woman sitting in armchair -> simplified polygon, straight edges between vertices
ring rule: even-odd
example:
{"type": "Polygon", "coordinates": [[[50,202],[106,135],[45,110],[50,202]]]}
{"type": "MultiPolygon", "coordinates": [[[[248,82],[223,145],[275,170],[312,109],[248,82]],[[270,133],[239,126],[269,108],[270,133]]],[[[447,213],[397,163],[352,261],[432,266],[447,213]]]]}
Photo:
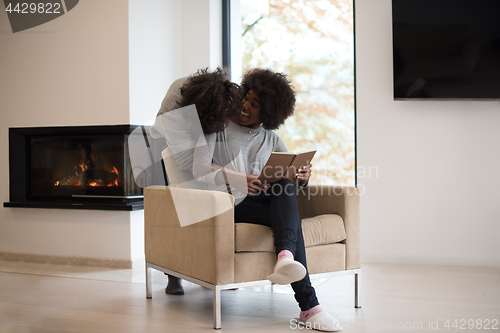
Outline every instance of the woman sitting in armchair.
{"type": "Polygon", "coordinates": [[[295,175],[295,183],[288,179],[283,179],[269,186],[264,186],[257,178],[272,152],[286,152],[287,149],[282,139],[273,131],[283,124],[287,118],[293,114],[295,102],[295,94],[285,75],[262,69],[253,69],[244,76],[242,84],[243,98],[241,114],[231,119],[224,131],[217,133],[215,140],[207,140],[207,154],[201,156],[195,152],[193,160],[193,177],[198,178],[203,176],[201,170],[209,164],[228,165],[228,160],[238,156],[242,159],[245,169],[242,174],[236,171],[219,172],[216,177],[216,183],[232,185],[231,177],[246,177],[246,188],[239,192],[247,192],[247,196],[235,207],[235,221],[264,225],[273,228],[277,258],[274,271],[268,278],[271,282],[284,285],[290,283],[295,293],[295,297],[301,310],[300,319],[305,325],[325,331],[337,331],[342,329],[340,322],[321,308],[308,275],[304,242],[295,191],[295,186],[307,186],[311,173],[311,164],[302,166],[295,175]],[[228,147],[234,151],[227,152],[228,147]]]}

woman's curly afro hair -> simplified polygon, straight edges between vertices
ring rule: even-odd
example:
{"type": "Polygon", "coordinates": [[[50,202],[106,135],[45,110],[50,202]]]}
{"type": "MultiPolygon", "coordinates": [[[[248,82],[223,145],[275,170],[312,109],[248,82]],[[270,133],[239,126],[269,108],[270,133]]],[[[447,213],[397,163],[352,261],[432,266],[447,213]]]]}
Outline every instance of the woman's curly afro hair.
{"type": "Polygon", "coordinates": [[[257,68],[251,70],[244,75],[241,87],[243,97],[251,90],[255,92],[259,98],[261,109],[262,126],[266,129],[271,130],[277,129],[284,123],[287,118],[293,114],[295,103],[295,95],[290,82],[285,74],[257,68]]]}
{"type": "Polygon", "coordinates": [[[181,88],[181,95],[182,97],[181,106],[186,106],[195,104],[204,134],[209,134],[221,131],[225,128],[229,119],[239,115],[241,110],[241,99],[238,85],[229,80],[227,69],[218,68],[211,73],[208,68],[198,70],[195,74],[190,76],[187,81],[181,88]]]}

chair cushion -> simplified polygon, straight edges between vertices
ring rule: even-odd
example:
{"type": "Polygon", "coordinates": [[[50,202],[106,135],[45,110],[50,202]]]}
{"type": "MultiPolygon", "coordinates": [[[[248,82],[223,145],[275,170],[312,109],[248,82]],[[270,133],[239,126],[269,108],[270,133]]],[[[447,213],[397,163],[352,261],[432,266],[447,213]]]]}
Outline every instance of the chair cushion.
{"type": "Polygon", "coordinates": [[[302,224],[305,247],[309,247],[326,244],[336,243],[346,239],[346,235],[343,218],[339,215],[333,214],[329,214],[325,215],[320,215],[310,218],[304,219],[302,224]]]}
{"type": "MultiPolygon", "coordinates": [[[[346,235],[343,220],[341,216],[333,214],[326,214],[302,220],[302,225],[305,247],[310,247],[318,245],[337,243],[345,239],[346,235]]],[[[274,239],[273,233],[271,227],[248,223],[235,223],[235,252],[275,252],[274,239]]]]}
{"type": "MultiPolygon", "coordinates": [[[[234,255],[234,283],[253,281],[264,280],[272,273],[276,260],[276,254],[269,252],[239,252],[234,255]]],[[[345,244],[339,243],[327,244],[329,245],[315,246],[306,248],[307,263],[307,267],[309,274],[325,273],[328,272],[341,271],[346,269],[345,262],[346,259],[345,244]]]]}

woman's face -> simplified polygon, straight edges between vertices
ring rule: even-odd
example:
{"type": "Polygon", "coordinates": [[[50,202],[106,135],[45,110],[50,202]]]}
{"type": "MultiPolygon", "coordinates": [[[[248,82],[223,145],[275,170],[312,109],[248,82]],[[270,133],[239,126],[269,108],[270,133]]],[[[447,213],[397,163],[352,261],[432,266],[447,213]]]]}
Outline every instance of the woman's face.
{"type": "Polygon", "coordinates": [[[260,102],[256,93],[251,89],[244,98],[242,102],[242,107],[241,114],[236,118],[232,120],[239,125],[248,127],[254,129],[258,128],[262,122],[261,115],[261,109],[260,102]]]}

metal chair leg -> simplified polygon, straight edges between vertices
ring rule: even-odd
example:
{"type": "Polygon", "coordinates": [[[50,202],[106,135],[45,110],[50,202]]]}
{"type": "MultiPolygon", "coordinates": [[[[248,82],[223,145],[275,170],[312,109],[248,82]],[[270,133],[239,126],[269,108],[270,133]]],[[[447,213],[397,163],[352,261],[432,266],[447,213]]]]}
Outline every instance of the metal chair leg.
{"type": "Polygon", "coordinates": [[[355,294],[355,308],[361,308],[361,306],[359,304],[359,286],[358,277],[358,273],[356,273],[354,274],[355,294]]]}
{"type": "Polygon", "coordinates": [[[148,264],[146,261],[146,297],[147,299],[151,299],[152,297],[152,268],[148,266],[148,264]]]}
{"type": "Polygon", "coordinates": [[[214,329],[218,330],[221,329],[221,290],[219,286],[215,285],[213,291],[213,303],[214,323],[214,329]]]}

